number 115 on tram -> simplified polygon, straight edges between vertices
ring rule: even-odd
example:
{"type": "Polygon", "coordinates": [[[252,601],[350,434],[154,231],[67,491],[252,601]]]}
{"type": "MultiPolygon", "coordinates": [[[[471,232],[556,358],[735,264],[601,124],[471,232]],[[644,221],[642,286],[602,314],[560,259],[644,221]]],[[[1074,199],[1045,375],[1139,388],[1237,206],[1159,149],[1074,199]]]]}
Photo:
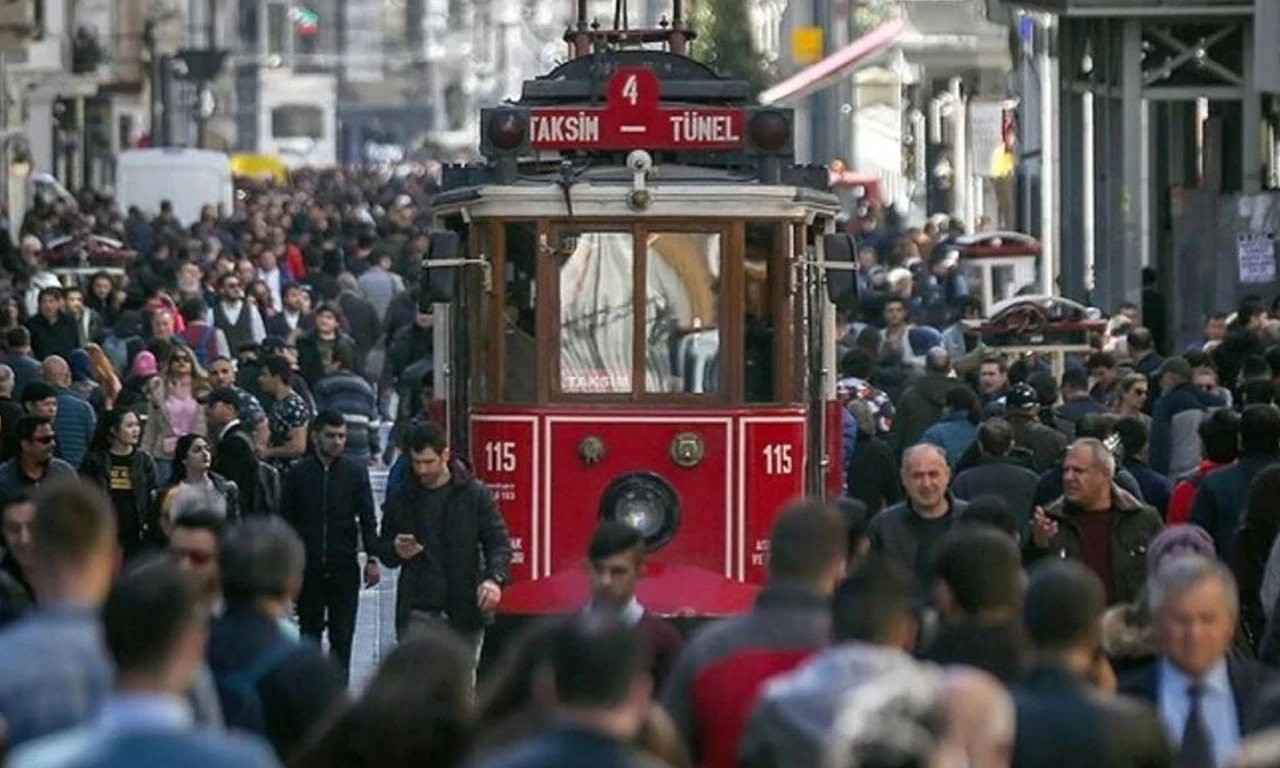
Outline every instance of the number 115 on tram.
{"type": "Polygon", "coordinates": [[[842,487],[841,422],[834,391],[835,305],[853,294],[852,242],[834,229],[840,202],[829,192],[826,168],[794,165],[791,111],[750,104],[747,84],[723,79],[689,58],[665,50],[608,50],[570,60],[545,77],[526,82],[519,102],[482,111],[482,165],[446,167],[434,208],[436,234],[424,265],[422,291],[433,312],[436,337],[434,382],[455,452],[472,457],[479,475],[492,488],[510,532],[514,557],[500,611],[516,616],[572,612],[588,600],[584,560],[589,540],[600,520],[622,520],[641,530],[650,553],[638,597],[648,610],[665,615],[716,616],[747,610],[767,570],[768,534],[778,509],[800,495],[833,495],[842,487]]]}

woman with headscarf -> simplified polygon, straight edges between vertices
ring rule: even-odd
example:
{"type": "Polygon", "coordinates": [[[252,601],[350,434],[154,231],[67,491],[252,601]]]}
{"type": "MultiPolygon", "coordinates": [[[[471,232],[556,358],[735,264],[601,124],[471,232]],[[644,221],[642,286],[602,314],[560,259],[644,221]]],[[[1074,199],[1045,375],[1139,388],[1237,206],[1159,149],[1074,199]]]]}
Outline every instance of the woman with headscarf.
{"type": "Polygon", "coordinates": [[[96,416],[100,416],[106,410],[105,401],[105,394],[94,378],[92,360],[86,350],[82,348],[74,349],[69,357],[68,362],[72,377],[72,383],[69,389],[73,394],[89,403],[93,408],[96,416]]]}
{"type": "Polygon", "coordinates": [[[150,383],[158,374],[158,367],[156,357],[152,352],[143,350],[136,355],[121,388],[117,405],[133,409],[141,415],[146,413],[146,393],[150,383]]]}

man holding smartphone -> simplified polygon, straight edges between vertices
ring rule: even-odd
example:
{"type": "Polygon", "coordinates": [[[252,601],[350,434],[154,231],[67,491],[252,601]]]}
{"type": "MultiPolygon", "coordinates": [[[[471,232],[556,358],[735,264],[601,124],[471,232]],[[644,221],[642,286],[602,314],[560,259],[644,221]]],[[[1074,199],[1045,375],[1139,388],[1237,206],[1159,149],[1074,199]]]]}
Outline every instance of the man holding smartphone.
{"type": "Polygon", "coordinates": [[[450,455],[445,435],[437,425],[427,423],[413,426],[404,439],[412,470],[403,483],[390,492],[385,503],[379,539],[380,557],[388,567],[400,567],[396,611],[397,636],[403,640],[417,627],[446,623],[471,643],[478,661],[486,624],[502,598],[502,586],[506,583],[511,552],[507,529],[489,489],[473,475],[466,463],[450,455]]]}

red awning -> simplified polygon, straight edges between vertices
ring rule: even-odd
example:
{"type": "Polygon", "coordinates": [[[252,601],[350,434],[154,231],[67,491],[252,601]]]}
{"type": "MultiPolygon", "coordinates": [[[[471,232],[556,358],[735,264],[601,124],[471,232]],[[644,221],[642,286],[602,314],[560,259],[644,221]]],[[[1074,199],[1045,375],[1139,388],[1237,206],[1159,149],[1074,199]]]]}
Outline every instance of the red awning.
{"type": "Polygon", "coordinates": [[[854,67],[881,52],[894,43],[906,25],[902,19],[893,19],[881,25],[830,56],[804,69],[760,94],[759,101],[764,104],[769,104],[792,100],[803,97],[834,84],[838,79],[854,67]]]}

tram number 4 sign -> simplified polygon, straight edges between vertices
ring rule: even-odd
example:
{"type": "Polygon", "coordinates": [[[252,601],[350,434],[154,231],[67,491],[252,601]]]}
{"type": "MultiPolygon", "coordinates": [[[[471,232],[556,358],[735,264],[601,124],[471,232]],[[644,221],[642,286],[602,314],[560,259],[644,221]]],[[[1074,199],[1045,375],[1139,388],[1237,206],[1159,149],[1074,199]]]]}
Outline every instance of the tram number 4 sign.
{"type": "Polygon", "coordinates": [[[726,108],[662,107],[660,101],[660,82],[651,70],[643,68],[619,68],[608,81],[606,106],[601,108],[535,108],[530,111],[529,127],[530,145],[537,150],[591,149],[608,150],[651,149],[732,149],[743,145],[744,114],[740,109],[726,108]]]}

